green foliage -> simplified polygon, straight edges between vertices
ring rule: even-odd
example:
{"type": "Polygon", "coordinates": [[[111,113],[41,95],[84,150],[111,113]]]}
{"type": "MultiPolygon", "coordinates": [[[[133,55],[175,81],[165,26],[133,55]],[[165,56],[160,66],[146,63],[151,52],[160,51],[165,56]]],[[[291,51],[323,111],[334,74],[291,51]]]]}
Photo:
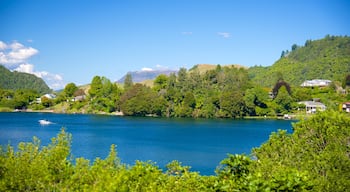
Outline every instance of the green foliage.
{"type": "Polygon", "coordinates": [[[162,115],[165,109],[164,108],[165,103],[164,105],[165,100],[161,97],[157,95],[155,91],[154,91],[150,88],[140,84],[136,84],[133,86],[121,96],[121,108],[122,112],[126,115],[140,116],[144,116],[148,114],[153,114],[162,115]]]}
{"type": "Polygon", "coordinates": [[[124,90],[127,90],[133,86],[133,84],[132,75],[129,73],[128,73],[125,78],[124,83],[124,90]]]}
{"type": "Polygon", "coordinates": [[[109,113],[117,110],[119,106],[118,107],[118,102],[120,98],[121,92],[121,91],[117,85],[105,77],[95,76],[92,80],[89,91],[90,96],[89,111],[92,112],[104,112],[109,113]]]}
{"type": "Polygon", "coordinates": [[[350,118],[344,114],[331,111],[319,114],[309,119],[300,121],[294,125],[294,133],[290,135],[283,131],[272,134],[268,142],[264,144],[259,148],[255,150],[255,154],[260,163],[256,168],[267,178],[271,178],[276,173],[283,169],[299,170],[307,174],[309,178],[309,182],[314,185],[316,191],[346,191],[350,186],[350,161],[349,154],[350,128],[350,118]]]}
{"type": "Polygon", "coordinates": [[[258,66],[249,68],[249,75],[256,84],[263,86],[272,87],[277,80],[273,78],[279,73],[283,74],[284,80],[288,82],[293,86],[299,86],[303,81],[313,79],[329,79],[329,80],[342,82],[345,76],[350,73],[350,37],[346,36],[327,36],[320,40],[306,40],[305,46],[301,47],[294,45],[292,47],[292,51],[287,54],[285,52],[283,56],[270,67],[264,67],[258,66]]]}
{"type": "Polygon", "coordinates": [[[0,89],[0,106],[13,109],[24,109],[28,108],[30,104],[34,102],[39,95],[38,93],[32,90],[17,90],[13,91],[13,90],[0,89]]]}
{"type": "Polygon", "coordinates": [[[78,87],[73,83],[68,83],[65,87],[63,91],[65,96],[68,98],[72,97],[74,94],[78,89],[78,87]]]}
{"type": "Polygon", "coordinates": [[[4,89],[19,90],[24,90],[22,89],[29,90],[33,90],[41,94],[53,92],[50,89],[42,79],[35,76],[36,75],[26,73],[16,72],[12,72],[7,69],[2,65],[0,65],[0,88],[4,89]]]}

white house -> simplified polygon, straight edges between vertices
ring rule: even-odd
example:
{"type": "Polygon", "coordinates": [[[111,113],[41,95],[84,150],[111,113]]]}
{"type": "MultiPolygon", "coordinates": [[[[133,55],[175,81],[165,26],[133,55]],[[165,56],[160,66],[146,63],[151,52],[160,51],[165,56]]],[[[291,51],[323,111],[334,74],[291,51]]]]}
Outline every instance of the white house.
{"type": "Polygon", "coordinates": [[[346,102],[342,104],[342,108],[344,112],[345,110],[345,112],[350,113],[350,102],[346,102]]]}
{"type": "Polygon", "coordinates": [[[332,81],[328,80],[320,79],[314,79],[312,80],[308,80],[304,81],[301,85],[301,87],[323,87],[328,86],[330,85],[332,81]]]}
{"type": "Polygon", "coordinates": [[[303,104],[305,105],[306,113],[311,114],[313,114],[317,112],[318,111],[322,111],[326,110],[326,106],[323,103],[314,101],[300,101],[302,102],[298,102],[298,104],[303,104]]]}

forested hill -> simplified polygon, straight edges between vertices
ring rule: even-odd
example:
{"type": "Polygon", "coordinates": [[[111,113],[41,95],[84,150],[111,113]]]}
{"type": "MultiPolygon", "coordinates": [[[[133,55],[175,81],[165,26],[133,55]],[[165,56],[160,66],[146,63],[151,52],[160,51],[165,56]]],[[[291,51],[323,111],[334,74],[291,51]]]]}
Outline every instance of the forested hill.
{"type": "Polygon", "coordinates": [[[253,81],[263,86],[267,86],[271,87],[276,81],[277,79],[282,77],[283,79],[292,85],[300,85],[303,81],[313,79],[328,79],[334,81],[343,81],[346,75],[350,73],[350,37],[346,36],[331,36],[327,35],[325,38],[318,40],[307,40],[304,45],[305,46],[292,45],[291,50],[282,51],[281,58],[271,66],[267,67],[256,66],[249,69],[249,74],[253,81]]]}
{"type": "Polygon", "coordinates": [[[17,72],[12,72],[5,68],[4,66],[0,65],[0,88],[5,89],[10,89],[14,90],[23,89],[28,89],[35,90],[39,93],[47,93],[51,92],[50,88],[47,85],[42,79],[32,74],[17,72]]]}

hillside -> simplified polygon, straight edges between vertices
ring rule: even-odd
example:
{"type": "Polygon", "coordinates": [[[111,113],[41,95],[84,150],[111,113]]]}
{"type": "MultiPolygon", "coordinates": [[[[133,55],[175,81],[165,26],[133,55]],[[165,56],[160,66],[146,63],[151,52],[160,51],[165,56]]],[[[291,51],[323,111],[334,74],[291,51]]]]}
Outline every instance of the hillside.
{"type": "MultiPolygon", "coordinates": [[[[198,64],[194,66],[188,71],[198,70],[198,71],[202,74],[206,72],[207,71],[217,69],[215,68],[219,65],[209,64],[198,64]]],[[[235,64],[232,64],[228,65],[222,65],[222,67],[230,67],[239,68],[243,68],[247,69],[247,67],[241,65],[235,64]]]]}
{"type": "Polygon", "coordinates": [[[313,79],[328,79],[334,81],[343,81],[346,75],[350,73],[350,37],[344,36],[330,36],[328,34],[325,38],[318,40],[307,40],[304,46],[293,45],[291,51],[283,51],[279,60],[275,62],[272,66],[266,67],[257,66],[249,68],[249,75],[252,80],[258,84],[270,87],[276,82],[277,78],[281,77],[292,85],[300,85],[303,81],[313,79]]]}
{"type": "Polygon", "coordinates": [[[32,74],[17,72],[12,72],[8,70],[8,69],[1,65],[0,66],[0,88],[5,89],[10,89],[14,90],[23,89],[30,89],[35,90],[39,93],[47,93],[51,92],[51,90],[41,78],[39,78],[32,74]]]}

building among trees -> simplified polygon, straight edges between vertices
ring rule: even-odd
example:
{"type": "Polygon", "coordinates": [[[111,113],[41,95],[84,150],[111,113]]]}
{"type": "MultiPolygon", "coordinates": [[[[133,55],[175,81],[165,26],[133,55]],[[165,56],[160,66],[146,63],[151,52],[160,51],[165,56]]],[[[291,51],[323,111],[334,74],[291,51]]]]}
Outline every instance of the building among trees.
{"type": "Polygon", "coordinates": [[[314,79],[312,80],[308,80],[304,81],[301,85],[301,87],[323,87],[328,86],[330,85],[332,81],[328,80],[320,79],[314,79]]]}

